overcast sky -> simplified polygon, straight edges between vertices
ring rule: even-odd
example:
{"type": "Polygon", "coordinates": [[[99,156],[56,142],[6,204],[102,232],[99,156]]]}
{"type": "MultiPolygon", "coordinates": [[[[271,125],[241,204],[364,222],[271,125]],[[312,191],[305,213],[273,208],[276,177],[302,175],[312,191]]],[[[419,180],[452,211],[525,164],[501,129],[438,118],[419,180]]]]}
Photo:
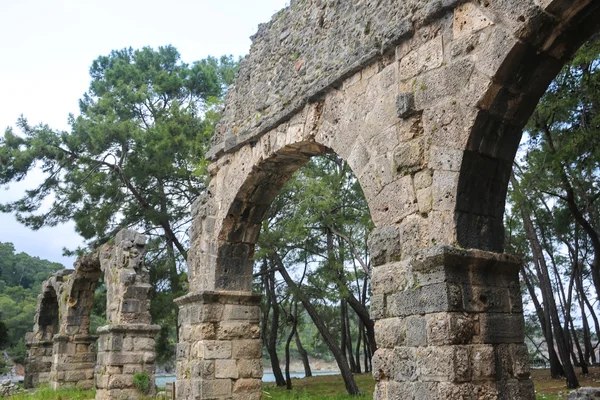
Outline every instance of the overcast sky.
{"type": "MultiPolygon", "coordinates": [[[[273,14],[286,5],[287,0],[173,0],[169,1],[143,0],[0,0],[0,133],[13,124],[22,113],[31,124],[46,123],[56,129],[68,129],[67,119],[69,113],[77,113],[79,99],[87,89],[90,81],[88,71],[92,61],[100,55],[106,55],[113,49],[150,47],[171,44],[178,48],[184,62],[191,63],[211,55],[218,56],[225,54],[246,55],[250,46],[249,36],[256,32],[259,23],[268,22],[273,14]]],[[[75,248],[82,242],[70,224],[33,232],[19,224],[12,215],[0,214],[0,242],[12,242],[18,252],[24,251],[31,255],[59,262],[70,268],[74,260],[62,257],[62,247],[75,248]]],[[[0,202],[18,198],[24,189],[35,187],[36,176],[26,182],[0,189],[0,202]]]]}

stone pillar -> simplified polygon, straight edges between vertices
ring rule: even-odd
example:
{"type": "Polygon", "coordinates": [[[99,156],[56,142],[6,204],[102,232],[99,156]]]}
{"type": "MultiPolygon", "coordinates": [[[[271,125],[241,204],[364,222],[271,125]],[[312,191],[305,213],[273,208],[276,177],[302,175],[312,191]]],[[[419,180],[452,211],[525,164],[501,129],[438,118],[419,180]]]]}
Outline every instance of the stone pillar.
{"type": "Polygon", "coordinates": [[[524,324],[522,302],[519,287],[520,260],[516,257],[474,250],[463,250],[450,247],[436,247],[420,251],[408,261],[388,262],[375,268],[373,275],[372,317],[376,320],[376,330],[378,349],[373,359],[373,373],[377,381],[375,398],[383,400],[392,399],[466,399],[479,398],[535,400],[534,388],[530,378],[527,348],[524,343],[524,324]]]}
{"type": "Polygon", "coordinates": [[[53,357],[52,370],[50,376],[51,387],[55,389],[62,387],[75,387],[87,390],[94,387],[94,374],[96,359],[95,344],[99,336],[84,334],[68,335],[60,334],[56,334],[53,340],[53,357]]]}
{"type": "Polygon", "coordinates": [[[35,387],[40,384],[49,382],[52,367],[53,355],[53,340],[36,340],[31,332],[26,335],[26,340],[27,354],[25,366],[24,386],[26,389],[35,387]]]}
{"type": "Polygon", "coordinates": [[[96,370],[96,400],[120,399],[125,400],[137,400],[142,394],[134,384],[134,375],[140,373],[146,373],[149,378],[148,396],[152,396],[156,393],[155,380],[155,337],[160,330],[160,326],[143,324],[107,325],[98,329],[99,338],[98,343],[98,362],[96,370]]]}
{"type": "Polygon", "coordinates": [[[218,398],[229,399],[257,400],[261,398],[262,358],[262,343],[260,339],[260,295],[243,292],[196,292],[175,300],[180,307],[179,316],[180,333],[177,351],[177,398],[193,400],[218,398]]]}

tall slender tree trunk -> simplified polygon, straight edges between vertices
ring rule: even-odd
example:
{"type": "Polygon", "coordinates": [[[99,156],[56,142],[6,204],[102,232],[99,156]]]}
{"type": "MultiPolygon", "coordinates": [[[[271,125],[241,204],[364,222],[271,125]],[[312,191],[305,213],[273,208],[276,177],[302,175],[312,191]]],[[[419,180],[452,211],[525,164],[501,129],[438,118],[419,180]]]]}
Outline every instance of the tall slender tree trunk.
{"type": "Polygon", "coordinates": [[[273,271],[267,273],[266,286],[267,295],[272,309],[272,313],[269,336],[267,343],[267,350],[269,354],[274,376],[277,386],[285,386],[286,382],[281,370],[279,358],[277,352],[277,338],[279,326],[279,306],[276,295],[275,288],[275,275],[273,271]]]}
{"type": "Polygon", "coordinates": [[[290,345],[292,340],[297,333],[297,320],[294,316],[297,312],[297,303],[293,305],[296,310],[290,310],[290,314],[292,317],[292,327],[289,335],[286,341],[285,350],[286,365],[285,369],[286,379],[286,389],[291,391],[292,387],[292,382],[290,374],[290,345]]]}
{"type": "Polygon", "coordinates": [[[357,340],[355,352],[355,356],[356,360],[355,362],[357,370],[356,371],[358,374],[362,373],[361,368],[360,356],[364,326],[360,320],[360,318],[358,321],[357,340]]]}
{"type": "MultiPolygon", "coordinates": [[[[310,365],[307,351],[304,348],[301,342],[298,331],[296,328],[295,342],[302,361],[305,373],[305,377],[312,377],[312,371],[310,365]]],[[[295,309],[295,316],[296,322],[298,317],[297,310],[297,306],[295,309]]]]}
{"type": "Polygon", "coordinates": [[[344,331],[343,337],[345,338],[342,349],[345,349],[352,373],[356,373],[357,371],[352,344],[352,340],[350,328],[350,322],[349,320],[347,302],[342,299],[340,305],[341,303],[341,317],[343,321],[342,328],[344,331]]]}
{"type": "Polygon", "coordinates": [[[332,353],[337,363],[344,381],[347,392],[351,395],[359,395],[360,391],[355,381],[347,360],[340,348],[337,345],[333,337],[318,314],[315,307],[312,305],[304,293],[300,291],[295,283],[289,275],[278,254],[274,252],[275,253],[271,253],[275,264],[279,266],[279,271],[290,289],[294,292],[297,297],[301,302],[314,323],[326,344],[332,353]]]}
{"type": "Polygon", "coordinates": [[[554,341],[549,315],[546,310],[539,301],[533,285],[524,266],[521,270],[522,276],[535,307],[536,313],[541,326],[548,349],[548,357],[550,364],[551,377],[556,379],[564,377],[564,371],[561,363],[555,350],[554,341]]]}
{"type": "MultiPolygon", "coordinates": [[[[521,212],[523,219],[524,228],[532,249],[533,258],[538,272],[538,277],[543,295],[544,299],[545,308],[549,313],[555,337],[566,378],[567,388],[572,389],[579,387],[579,383],[570,359],[570,353],[567,341],[562,328],[549,276],[549,272],[539,240],[529,214],[521,204],[521,212]]],[[[511,177],[513,187],[518,191],[518,184],[515,178],[511,177]]]]}

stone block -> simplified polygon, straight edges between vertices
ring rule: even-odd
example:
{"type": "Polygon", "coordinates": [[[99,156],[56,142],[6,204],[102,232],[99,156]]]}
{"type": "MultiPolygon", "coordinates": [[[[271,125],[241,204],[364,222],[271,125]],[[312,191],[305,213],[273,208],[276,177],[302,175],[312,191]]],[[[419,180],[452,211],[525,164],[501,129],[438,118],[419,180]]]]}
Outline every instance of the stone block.
{"type": "Polygon", "coordinates": [[[426,146],[425,140],[422,138],[417,138],[407,141],[401,142],[395,150],[394,159],[397,171],[402,175],[420,170],[424,163],[424,153],[426,146]]]}
{"type": "Polygon", "coordinates": [[[439,171],[439,170],[434,173],[434,179],[432,195],[433,195],[433,209],[437,211],[453,211],[456,207],[456,192],[458,184],[459,174],[458,172],[448,171],[439,171]]]}
{"type": "Polygon", "coordinates": [[[203,349],[203,358],[208,359],[227,359],[231,358],[232,354],[232,341],[217,341],[219,340],[212,341],[206,340],[199,344],[203,349]]]}
{"type": "Polygon", "coordinates": [[[228,304],[224,306],[223,319],[226,321],[231,320],[254,321],[258,322],[260,317],[260,307],[254,306],[241,305],[237,305],[228,304]]]}
{"type": "Polygon", "coordinates": [[[399,223],[406,217],[417,212],[418,208],[416,196],[413,185],[411,176],[407,175],[399,178],[384,187],[371,203],[371,210],[373,221],[376,225],[381,224],[399,223]]]}
{"type": "Polygon", "coordinates": [[[407,119],[416,113],[415,103],[414,98],[414,94],[411,92],[404,92],[406,93],[401,93],[397,95],[396,102],[396,107],[398,116],[403,119],[407,119]]]}
{"type": "Polygon", "coordinates": [[[465,285],[463,291],[464,297],[463,301],[465,306],[465,311],[470,312],[482,312],[505,313],[510,313],[510,303],[507,289],[494,287],[485,286],[465,285]]]}
{"type": "Polygon", "coordinates": [[[251,359],[250,360],[246,359],[237,360],[237,366],[240,379],[241,378],[256,378],[260,379],[263,375],[263,368],[261,360],[251,359]]]}
{"type": "Polygon", "coordinates": [[[145,352],[154,351],[155,343],[155,342],[154,338],[138,337],[132,337],[131,340],[133,345],[133,349],[136,351],[145,352]]]}
{"type": "Polygon", "coordinates": [[[261,379],[247,379],[243,378],[238,380],[234,383],[233,392],[236,393],[254,393],[258,392],[258,393],[262,392],[261,379]]]}
{"type": "Polygon", "coordinates": [[[239,375],[238,368],[236,360],[215,360],[215,378],[219,379],[220,378],[225,378],[238,379],[239,375]]]}
{"type": "Polygon", "coordinates": [[[425,169],[416,173],[414,179],[414,185],[416,190],[422,189],[430,187],[433,183],[433,171],[429,169],[425,169]]]}
{"type": "Polygon", "coordinates": [[[373,268],[371,283],[371,286],[374,294],[390,294],[398,291],[405,290],[409,284],[410,286],[408,266],[406,262],[399,262],[393,263],[386,264],[373,268]]]}
{"type": "Polygon", "coordinates": [[[472,378],[474,381],[493,380],[496,375],[496,363],[497,365],[495,349],[493,345],[474,345],[470,347],[470,358],[471,362],[472,378]]]}
{"type": "Polygon", "coordinates": [[[373,320],[380,320],[387,317],[387,312],[386,295],[373,294],[371,297],[370,315],[373,320]]]}
{"type": "Polygon", "coordinates": [[[216,379],[212,380],[205,380],[193,381],[194,390],[193,390],[194,394],[192,398],[196,399],[197,398],[201,399],[208,398],[229,398],[232,394],[232,390],[233,384],[230,379],[216,379]]]}
{"type": "Polygon", "coordinates": [[[464,382],[470,379],[469,353],[467,346],[430,346],[425,348],[420,348],[417,354],[417,363],[419,371],[419,380],[432,382],[464,382]]]}
{"type": "Polygon", "coordinates": [[[401,232],[399,226],[389,225],[376,228],[369,234],[368,243],[371,259],[371,260],[375,266],[382,265],[389,262],[400,260],[401,254],[401,232]]]}
{"type": "Polygon", "coordinates": [[[460,313],[441,313],[428,316],[427,321],[427,340],[430,345],[468,344],[473,342],[474,337],[476,334],[475,323],[472,318],[466,314],[460,313]]]}
{"type": "Polygon", "coordinates": [[[260,339],[249,339],[247,340],[236,340],[232,341],[232,348],[231,357],[236,360],[243,359],[260,359],[262,356],[262,343],[260,339]]]}
{"type": "Polygon", "coordinates": [[[444,57],[443,52],[443,46],[442,37],[439,36],[423,44],[414,51],[409,53],[400,60],[399,73],[399,80],[406,80],[414,77],[422,73],[442,66],[444,57]]]}
{"type": "Polygon", "coordinates": [[[390,296],[388,311],[389,317],[406,316],[420,314],[427,314],[452,311],[463,311],[461,288],[457,285],[442,283],[420,287],[416,287],[390,296]]]}
{"type": "Polygon", "coordinates": [[[417,201],[420,213],[425,214],[429,213],[433,208],[433,203],[432,188],[428,186],[428,188],[417,190],[417,201]]]}
{"type": "Polygon", "coordinates": [[[406,344],[407,327],[406,326],[406,319],[402,318],[388,318],[375,321],[375,337],[378,347],[384,349],[392,349],[398,346],[402,346],[406,344]]]}
{"type": "Polygon", "coordinates": [[[412,315],[407,317],[406,317],[404,322],[406,327],[406,338],[405,345],[413,347],[426,346],[427,344],[427,320],[424,316],[412,315]]]}
{"type": "Polygon", "coordinates": [[[472,3],[466,3],[455,8],[454,12],[453,35],[455,40],[483,29],[493,24],[493,21],[487,16],[477,6],[472,3]]]}
{"type": "Polygon", "coordinates": [[[260,338],[260,327],[256,324],[251,323],[242,321],[224,321],[219,324],[217,331],[217,339],[220,340],[249,339],[256,339],[260,338]]]}
{"type": "Polygon", "coordinates": [[[480,334],[482,342],[491,344],[502,343],[523,343],[524,337],[524,320],[522,314],[480,314],[480,334]]]}

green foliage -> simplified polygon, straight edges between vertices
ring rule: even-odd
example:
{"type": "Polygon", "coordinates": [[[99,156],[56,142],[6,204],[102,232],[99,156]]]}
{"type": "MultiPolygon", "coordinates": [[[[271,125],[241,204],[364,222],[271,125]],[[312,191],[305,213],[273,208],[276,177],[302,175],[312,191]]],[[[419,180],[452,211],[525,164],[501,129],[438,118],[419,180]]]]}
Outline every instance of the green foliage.
{"type": "MultiPolygon", "coordinates": [[[[263,267],[271,252],[277,252],[292,275],[298,278],[304,277],[300,285],[318,311],[329,330],[339,344],[341,336],[341,326],[339,306],[340,300],[349,290],[360,300],[365,273],[359,263],[358,257],[368,266],[369,262],[366,239],[373,226],[367,204],[357,179],[346,162],[336,155],[329,154],[322,157],[315,157],[304,167],[297,171],[283,187],[273,202],[264,221],[255,257],[263,267]]],[[[298,331],[301,341],[310,355],[328,361],[333,360],[332,354],[306,313],[300,310],[298,331]]],[[[284,284],[277,285],[277,294],[281,301],[281,307],[288,320],[282,321],[283,327],[290,322],[289,316],[294,294],[284,284]]],[[[282,355],[287,329],[279,329],[278,353],[282,355]]],[[[358,323],[354,313],[350,312],[351,330],[355,339],[358,323]]],[[[292,357],[297,358],[295,340],[291,342],[292,357]]],[[[262,291],[262,284],[258,281],[255,290],[262,291]]]]}
{"type": "Polygon", "coordinates": [[[134,374],[133,378],[133,382],[137,390],[141,393],[145,395],[149,393],[151,387],[150,376],[145,372],[141,373],[138,373],[134,374]]]}
{"type": "Polygon", "coordinates": [[[22,253],[16,253],[13,243],[0,243],[0,349],[6,349],[15,362],[23,363],[26,351],[24,340],[25,334],[32,329],[37,301],[42,282],[55,272],[64,268],[61,264],[55,263],[22,253]]]}
{"type": "MultiPolygon", "coordinates": [[[[174,327],[177,323],[177,308],[172,300],[186,292],[185,265],[191,204],[206,188],[207,179],[205,153],[208,149],[213,131],[220,116],[222,99],[237,70],[237,61],[230,57],[209,57],[190,65],[181,61],[179,52],[171,45],[156,49],[149,48],[116,50],[95,60],[90,68],[91,84],[79,103],[80,116],[70,115],[70,132],[60,132],[42,124],[33,127],[23,116],[16,122],[17,129],[9,128],[0,140],[0,186],[24,179],[34,169],[41,169],[44,174],[42,183],[18,200],[0,204],[0,211],[13,213],[20,222],[33,229],[74,220],[76,230],[92,248],[107,242],[122,228],[132,228],[144,232],[149,238],[145,264],[150,268],[153,290],[152,317],[157,324],[174,327]]],[[[161,346],[172,355],[159,354],[159,359],[172,357],[173,346],[161,346]]],[[[102,324],[100,312],[93,325],[102,324]]],[[[172,330],[167,333],[171,336],[176,332],[172,330]]]]}
{"type": "MultiPolygon", "coordinates": [[[[562,69],[540,101],[526,128],[523,141],[515,163],[513,185],[509,188],[508,209],[505,218],[507,252],[523,255],[525,263],[522,273],[535,287],[540,287],[539,276],[549,276],[551,289],[561,306],[562,318],[570,314],[575,320],[575,328],[580,340],[584,337],[579,328],[584,323],[583,317],[594,311],[585,306],[584,300],[593,303],[599,294],[600,282],[600,243],[598,239],[600,231],[600,113],[600,40],[596,37],[580,49],[572,60],[562,69]],[[549,270],[541,271],[533,256],[521,219],[522,209],[529,215],[549,270]]],[[[536,357],[547,348],[537,315],[526,317],[526,334],[532,357],[536,357]]],[[[593,343],[584,349],[587,354],[593,343]]],[[[533,307],[525,307],[525,311],[531,311],[533,307]]],[[[524,298],[529,301],[530,292],[524,298]]],[[[541,301],[541,307],[549,306],[541,301]]]]}

